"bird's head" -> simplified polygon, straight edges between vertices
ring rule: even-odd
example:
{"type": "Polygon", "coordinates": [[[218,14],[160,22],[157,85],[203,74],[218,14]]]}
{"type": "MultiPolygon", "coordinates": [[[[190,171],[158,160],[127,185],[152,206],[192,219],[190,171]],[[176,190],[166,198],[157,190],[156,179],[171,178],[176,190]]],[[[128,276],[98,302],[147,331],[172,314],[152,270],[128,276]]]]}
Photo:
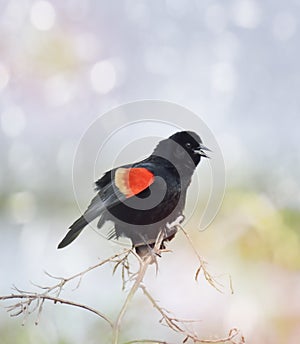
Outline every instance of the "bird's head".
{"type": "Polygon", "coordinates": [[[156,148],[154,153],[161,153],[166,154],[173,159],[182,163],[188,165],[193,163],[194,167],[197,166],[201,159],[201,157],[209,158],[206,152],[211,150],[203,144],[201,139],[198,134],[192,131],[182,131],[174,134],[167,139],[160,142],[156,148]]]}

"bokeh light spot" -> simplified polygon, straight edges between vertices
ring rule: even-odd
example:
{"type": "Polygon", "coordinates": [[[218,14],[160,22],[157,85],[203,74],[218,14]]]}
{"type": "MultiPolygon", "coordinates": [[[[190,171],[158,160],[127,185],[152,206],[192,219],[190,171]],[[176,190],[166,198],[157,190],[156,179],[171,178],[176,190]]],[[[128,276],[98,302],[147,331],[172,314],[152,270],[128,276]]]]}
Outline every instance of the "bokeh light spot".
{"type": "Polygon", "coordinates": [[[65,104],[70,101],[74,93],[74,86],[69,82],[66,79],[63,75],[56,75],[46,80],[44,92],[45,90],[45,96],[49,104],[55,106],[61,106],[65,104]]]}
{"type": "Polygon", "coordinates": [[[215,33],[220,33],[224,31],[226,27],[227,23],[227,18],[226,13],[224,7],[218,4],[214,4],[214,5],[209,6],[205,12],[205,22],[208,29],[215,33]]]}
{"type": "Polygon", "coordinates": [[[257,3],[255,1],[251,0],[237,0],[234,5],[233,8],[233,14],[234,20],[236,24],[237,25],[244,28],[252,29],[257,27],[260,22],[261,16],[261,9],[257,3]]]}
{"type": "MultiPolygon", "coordinates": [[[[18,140],[14,140],[10,146],[8,150],[8,156],[9,166],[11,169],[12,173],[17,174],[20,178],[20,173],[24,178],[25,176],[33,178],[32,169],[31,167],[34,165],[33,153],[30,147],[26,142],[19,142],[18,140]]],[[[27,181],[28,186],[29,181],[27,181]]]]}
{"type": "Polygon", "coordinates": [[[34,195],[32,193],[25,191],[21,192],[18,192],[11,194],[8,200],[8,211],[11,218],[14,222],[21,224],[30,222],[33,218],[35,214],[36,210],[36,203],[34,195]]]}
{"type": "Polygon", "coordinates": [[[217,63],[212,66],[212,76],[211,74],[212,82],[212,86],[215,90],[226,93],[229,93],[234,91],[236,86],[236,81],[237,77],[236,73],[232,64],[226,63],[217,63]]]}
{"type": "Polygon", "coordinates": [[[97,54],[99,49],[100,43],[96,36],[94,34],[90,33],[82,33],[80,34],[74,38],[74,46],[77,54],[80,59],[86,61],[92,60],[97,54]]]}
{"type": "Polygon", "coordinates": [[[61,145],[58,152],[57,157],[57,164],[59,169],[61,173],[67,175],[71,174],[71,168],[73,160],[73,156],[76,149],[76,145],[74,142],[68,141],[64,141],[61,145]]]}
{"type": "Polygon", "coordinates": [[[4,133],[9,137],[16,137],[24,130],[26,123],[26,119],[23,111],[20,107],[16,106],[12,106],[6,109],[5,109],[1,115],[1,126],[4,133]]]}
{"type": "Polygon", "coordinates": [[[154,74],[163,75],[170,75],[178,70],[180,63],[180,57],[177,51],[173,47],[167,46],[162,46],[158,48],[156,47],[149,48],[145,54],[145,65],[148,71],[154,74]]]}
{"type": "Polygon", "coordinates": [[[55,22],[55,11],[53,6],[50,2],[46,1],[36,1],[31,8],[30,13],[30,20],[32,24],[35,28],[39,30],[44,31],[50,30],[53,26],[55,22]]]}
{"type": "Polygon", "coordinates": [[[181,16],[185,14],[189,8],[189,2],[186,0],[166,0],[165,3],[167,10],[170,14],[174,14],[180,16],[181,16]]]}
{"type": "Polygon", "coordinates": [[[284,12],[285,13],[280,13],[275,16],[273,20],[272,27],[272,32],[275,38],[282,41],[290,39],[295,33],[297,28],[297,23],[295,18],[293,14],[292,13],[284,12]]]}
{"type": "Polygon", "coordinates": [[[225,31],[219,35],[215,41],[214,48],[213,46],[214,52],[218,60],[229,61],[231,62],[233,60],[237,58],[238,58],[239,54],[240,47],[239,46],[239,42],[237,37],[234,33],[226,31],[225,31]]]}
{"type": "Polygon", "coordinates": [[[93,89],[97,92],[101,94],[105,94],[109,92],[114,88],[116,81],[116,74],[114,65],[110,62],[110,61],[106,60],[105,61],[101,61],[96,63],[92,68],[90,74],[90,78],[93,89]]]}
{"type": "Polygon", "coordinates": [[[10,74],[8,70],[4,65],[0,63],[0,91],[2,91],[6,87],[8,83],[10,78],[10,74]]]}

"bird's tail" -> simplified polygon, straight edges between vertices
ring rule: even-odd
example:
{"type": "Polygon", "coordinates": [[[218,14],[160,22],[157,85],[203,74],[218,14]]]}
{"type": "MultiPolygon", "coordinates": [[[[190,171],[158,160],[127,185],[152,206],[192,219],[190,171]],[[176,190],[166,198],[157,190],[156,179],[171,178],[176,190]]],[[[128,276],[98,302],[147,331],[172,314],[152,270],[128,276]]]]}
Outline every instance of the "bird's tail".
{"type": "Polygon", "coordinates": [[[85,213],[72,224],[69,228],[70,230],[59,244],[58,249],[62,248],[68,245],[75,240],[87,224],[94,220],[97,216],[101,215],[103,209],[101,200],[99,196],[98,195],[94,197],[85,213]]]}
{"type": "Polygon", "coordinates": [[[70,229],[69,231],[60,243],[59,242],[58,249],[65,247],[75,240],[84,228],[88,223],[84,216],[82,216],[79,218],[69,227],[70,229]]]}

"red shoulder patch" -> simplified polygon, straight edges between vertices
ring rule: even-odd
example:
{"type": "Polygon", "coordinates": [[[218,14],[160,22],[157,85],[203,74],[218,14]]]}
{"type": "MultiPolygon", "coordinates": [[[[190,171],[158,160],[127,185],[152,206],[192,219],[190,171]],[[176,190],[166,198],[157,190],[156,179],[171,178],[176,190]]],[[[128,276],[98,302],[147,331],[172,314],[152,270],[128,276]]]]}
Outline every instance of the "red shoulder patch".
{"type": "Polygon", "coordinates": [[[116,170],[115,177],[115,183],[119,190],[128,198],[138,194],[144,190],[152,184],[154,180],[154,176],[152,172],[145,168],[120,168],[116,170]]]}

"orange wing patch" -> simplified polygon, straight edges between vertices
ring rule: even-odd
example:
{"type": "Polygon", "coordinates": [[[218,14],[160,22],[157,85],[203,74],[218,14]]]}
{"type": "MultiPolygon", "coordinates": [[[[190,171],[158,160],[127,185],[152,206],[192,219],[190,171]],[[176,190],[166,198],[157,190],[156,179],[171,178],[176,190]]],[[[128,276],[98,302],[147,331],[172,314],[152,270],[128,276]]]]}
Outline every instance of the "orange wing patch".
{"type": "Polygon", "coordinates": [[[120,168],[116,170],[115,177],[115,183],[119,190],[128,198],[138,194],[144,190],[152,184],[154,180],[154,176],[152,172],[151,172],[145,168],[120,168]]]}

